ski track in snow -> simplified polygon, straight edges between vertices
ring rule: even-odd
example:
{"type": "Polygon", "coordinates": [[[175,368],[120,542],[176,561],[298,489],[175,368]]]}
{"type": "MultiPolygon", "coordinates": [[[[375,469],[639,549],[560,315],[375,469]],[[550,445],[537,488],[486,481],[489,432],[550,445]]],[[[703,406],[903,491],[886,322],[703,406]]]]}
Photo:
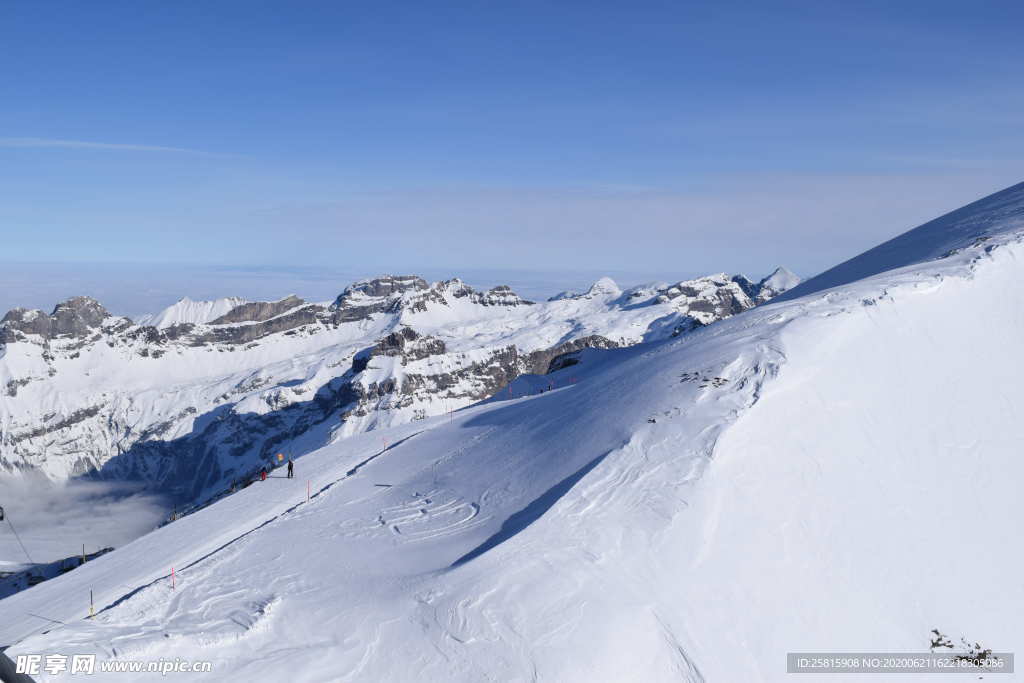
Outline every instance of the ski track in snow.
{"type": "Polygon", "coordinates": [[[1024,206],[1023,185],[989,203],[1006,226],[959,213],[929,228],[936,236],[897,243],[904,266],[745,313],[678,339],[628,349],[567,369],[581,380],[558,391],[478,405],[455,414],[334,443],[303,458],[297,479],[258,483],[76,570],[4,600],[0,639],[16,653],[99,651],[104,658],[175,657],[215,660],[215,680],[565,680],[782,681],[786,651],[921,651],[933,626],[1010,651],[1024,638],[1018,619],[1024,601],[1015,536],[1024,505],[1016,489],[1024,430],[1013,396],[1024,378],[1017,356],[1024,326],[1024,297],[1019,286],[1022,234],[1006,196],[1024,206]],[[159,569],[193,556],[174,592],[159,569]],[[82,598],[93,587],[109,607],[87,621],[82,598]],[[317,481],[321,495],[304,505],[303,476],[317,481]],[[66,623],[42,627],[21,617],[30,613],[66,623]],[[963,225],[983,225],[985,241],[971,240],[963,225]],[[950,221],[951,249],[939,244],[950,221]],[[381,452],[380,433],[396,443],[381,452]],[[984,351],[985,367],[966,349],[984,351]]]}

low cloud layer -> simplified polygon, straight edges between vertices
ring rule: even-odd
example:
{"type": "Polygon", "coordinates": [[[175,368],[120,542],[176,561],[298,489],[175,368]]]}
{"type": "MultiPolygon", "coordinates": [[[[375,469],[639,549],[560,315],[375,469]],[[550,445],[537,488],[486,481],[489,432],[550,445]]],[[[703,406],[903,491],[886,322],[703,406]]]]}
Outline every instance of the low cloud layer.
{"type": "Polygon", "coordinates": [[[28,563],[25,550],[35,563],[46,562],[80,554],[84,543],[88,553],[107,546],[119,547],[152,530],[167,517],[167,507],[160,498],[128,485],[78,481],[58,485],[39,476],[0,478],[0,503],[7,517],[0,525],[0,565],[28,563]],[[24,551],[19,544],[15,532],[25,546],[24,551]]]}

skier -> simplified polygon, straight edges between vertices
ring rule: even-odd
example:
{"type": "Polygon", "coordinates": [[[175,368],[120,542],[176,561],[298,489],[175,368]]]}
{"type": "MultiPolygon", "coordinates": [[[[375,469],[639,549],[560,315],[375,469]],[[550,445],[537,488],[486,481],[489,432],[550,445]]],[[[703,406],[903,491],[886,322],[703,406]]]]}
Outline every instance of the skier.
{"type": "Polygon", "coordinates": [[[260,477],[261,481],[265,481],[267,477],[267,470],[265,466],[261,468],[260,473],[260,477]]]}
{"type": "Polygon", "coordinates": [[[293,459],[289,458],[287,466],[287,478],[294,478],[294,466],[293,459]]]}

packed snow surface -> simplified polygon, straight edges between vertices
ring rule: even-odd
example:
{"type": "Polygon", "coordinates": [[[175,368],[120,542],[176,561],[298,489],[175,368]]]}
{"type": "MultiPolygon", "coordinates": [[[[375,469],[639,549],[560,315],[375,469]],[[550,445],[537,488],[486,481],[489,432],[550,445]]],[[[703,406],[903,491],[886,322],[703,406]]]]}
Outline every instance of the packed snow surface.
{"type": "MultiPolygon", "coordinates": [[[[868,276],[744,313],[675,339],[585,354],[559,389],[476,405],[447,415],[337,441],[298,460],[295,480],[281,472],[73,571],[2,601],[0,643],[13,645],[7,654],[97,652],[101,659],[181,658],[214,661],[214,674],[178,680],[269,681],[549,680],[554,681],[784,681],[787,651],[924,651],[932,627],[1007,652],[1022,644],[1019,521],[1024,514],[1022,446],[1020,341],[1024,336],[1023,242],[1012,206],[1024,207],[1024,185],[981,201],[903,261],[887,259],[868,276]],[[98,616],[86,620],[89,590],[95,591],[98,616]],[[981,227],[983,242],[961,230],[965,223],[981,227]]],[[[146,678],[123,672],[119,682],[146,678]]]]}

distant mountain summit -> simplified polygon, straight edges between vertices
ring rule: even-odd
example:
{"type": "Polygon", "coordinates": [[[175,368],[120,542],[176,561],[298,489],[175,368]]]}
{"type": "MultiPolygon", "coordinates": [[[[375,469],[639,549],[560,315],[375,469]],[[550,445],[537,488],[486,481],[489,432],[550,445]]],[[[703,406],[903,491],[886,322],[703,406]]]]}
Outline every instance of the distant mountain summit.
{"type": "Polygon", "coordinates": [[[198,324],[211,322],[246,302],[246,300],[238,297],[230,297],[222,298],[211,301],[195,301],[185,296],[174,304],[154,315],[146,315],[136,318],[135,322],[140,325],[151,326],[161,329],[181,324],[198,324]]]}

